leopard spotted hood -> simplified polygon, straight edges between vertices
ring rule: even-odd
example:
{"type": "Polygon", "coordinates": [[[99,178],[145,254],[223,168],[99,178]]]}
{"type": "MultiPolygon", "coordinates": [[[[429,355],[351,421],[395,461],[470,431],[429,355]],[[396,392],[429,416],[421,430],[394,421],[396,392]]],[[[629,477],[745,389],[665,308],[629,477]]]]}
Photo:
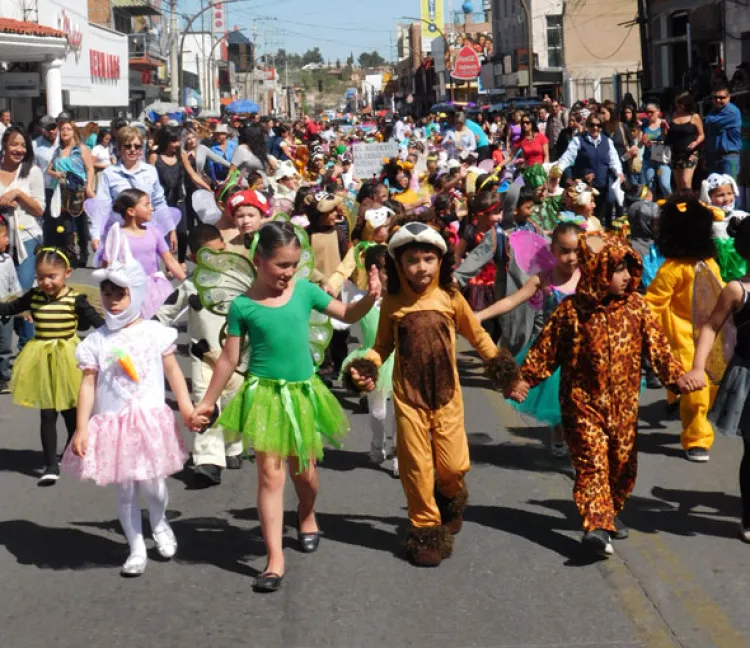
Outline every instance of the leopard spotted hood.
{"type": "Polygon", "coordinates": [[[609,288],[615,268],[624,261],[628,267],[631,277],[626,294],[634,293],[640,283],[643,272],[643,265],[639,256],[622,238],[609,234],[599,232],[583,233],[579,239],[579,243],[577,255],[581,274],[576,293],[578,298],[594,305],[602,304],[609,295],[609,288]]]}

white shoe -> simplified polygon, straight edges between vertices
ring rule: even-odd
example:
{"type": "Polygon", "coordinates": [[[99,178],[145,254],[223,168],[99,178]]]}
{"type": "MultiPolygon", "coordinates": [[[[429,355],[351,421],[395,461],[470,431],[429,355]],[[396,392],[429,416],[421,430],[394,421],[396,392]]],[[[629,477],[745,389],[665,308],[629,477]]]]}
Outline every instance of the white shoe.
{"type": "Polygon", "coordinates": [[[750,543],[750,528],[747,528],[741,525],[740,528],[740,538],[743,542],[750,543]]]}
{"type": "Polygon", "coordinates": [[[177,549],[177,541],[171,527],[167,526],[161,531],[153,534],[153,538],[158,552],[161,557],[165,559],[170,559],[175,556],[177,549]]]}
{"type": "Polygon", "coordinates": [[[371,447],[369,454],[370,461],[375,464],[378,465],[382,464],[386,459],[386,454],[384,449],[382,448],[371,447]]]}
{"type": "Polygon", "coordinates": [[[394,456],[392,460],[392,475],[395,479],[400,477],[398,458],[394,456]]]}
{"type": "Polygon", "coordinates": [[[147,559],[146,555],[136,554],[131,554],[121,569],[121,575],[128,577],[136,577],[142,575],[145,571],[147,563],[147,559]]]}

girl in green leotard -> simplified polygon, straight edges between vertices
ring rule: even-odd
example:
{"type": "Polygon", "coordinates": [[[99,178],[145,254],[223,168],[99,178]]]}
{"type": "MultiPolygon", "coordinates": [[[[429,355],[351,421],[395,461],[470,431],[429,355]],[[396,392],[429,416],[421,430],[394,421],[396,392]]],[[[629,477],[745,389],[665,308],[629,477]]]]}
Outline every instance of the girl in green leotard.
{"type": "Polygon", "coordinates": [[[348,430],[348,421],[339,403],[315,373],[309,346],[309,323],[311,311],[315,310],[348,323],[355,323],[368,312],[379,298],[381,289],[377,268],[370,268],[368,294],[356,303],[345,305],[305,279],[293,279],[300,260],[300,243],[291,223],[271,222],[259,229],[254,260],[257,276],[252,288],[232,302],[227,319],[227,338],[209,386],[193,417],[193,429],[206,424],[216,402],[240,360],[243,337],[248,336],[252,351],[246,382],[222,413],[218,421],[230,437],[241,438],[256,451],[258,472],[258,511],[268,555],[267,569],[255,580],[254,590],[265,592],[279,590],[284,573],[284,558],[282,548],[283,518],[283,494],[287,461],[298,498],[298,536],[303,552],[314,552],[318,547],[319,531],[314,513],[318,484],[315,462],[322,457],[324,439],[337,446],[348,430]]]}

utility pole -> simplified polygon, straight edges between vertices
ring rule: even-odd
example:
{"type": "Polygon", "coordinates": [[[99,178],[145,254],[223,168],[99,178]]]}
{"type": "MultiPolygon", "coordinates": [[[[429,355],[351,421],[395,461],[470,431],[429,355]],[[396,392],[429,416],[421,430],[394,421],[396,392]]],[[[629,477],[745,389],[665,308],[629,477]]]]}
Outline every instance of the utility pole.
{"type": "Polygon", "coordinates": [[[534,87],[533,83],[534,66],[533,43],[533,32],[532,17],[528,0],[520,0],[521,5],[524,12],[525,18],[527,35],[528,71],[528,96],[530,97],[534,96],[534,87]]]}
{"type": "Polygon", "coordinates": [[[180,72],[180,65],[178,59],[178,48],[179,38],[177,8],[177,0],[170,0],[170,94],[172,102],[181,103],[180,92],[180,82],[179,78],[180,72]]]}

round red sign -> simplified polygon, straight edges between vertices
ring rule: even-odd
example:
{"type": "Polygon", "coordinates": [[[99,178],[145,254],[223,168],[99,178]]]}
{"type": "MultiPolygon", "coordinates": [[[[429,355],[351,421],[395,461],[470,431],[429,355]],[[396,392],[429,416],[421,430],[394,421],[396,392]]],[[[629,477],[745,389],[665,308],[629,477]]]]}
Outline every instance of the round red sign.
{"type": "Polygon", "coordinates": [[[459,52],[455,60],[453,69],[451,72],[451,76],[456,79],[469,81],[474,80],[481,74],[481,64],[478,55],[472,47],[468,46],[464,46],[459,52]]]}

